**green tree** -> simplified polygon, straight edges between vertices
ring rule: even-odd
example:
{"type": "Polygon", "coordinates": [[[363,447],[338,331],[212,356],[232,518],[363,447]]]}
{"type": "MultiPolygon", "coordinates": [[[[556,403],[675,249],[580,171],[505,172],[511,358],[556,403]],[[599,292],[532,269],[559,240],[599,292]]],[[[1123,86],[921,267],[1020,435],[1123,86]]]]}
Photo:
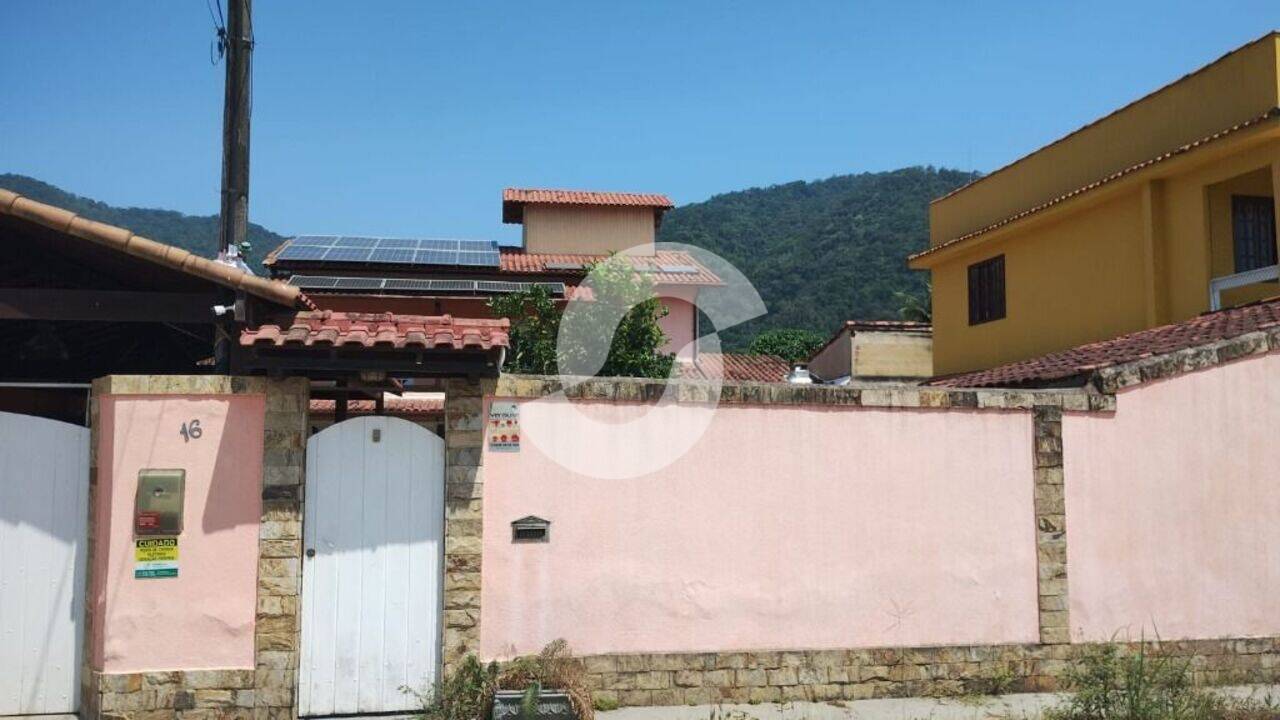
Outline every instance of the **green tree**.
{"type": "Polygon", "coordinates": [[[509,372],[552,375],[557,373],[556,341],[559,330],[561,311],[545,286],[535,285],[528,290],[494,297],[488,303],[491,312],[497,317],[505,317],[510,321],[509,336],[509,346],[504,366],[509,372]]]}
{"type": "Polygon", "coordinates": [[[779,356],[791,362],[805,362],[824,344],[826,339],[818,333],[808,330],[792,328],[766,330],[755,337],[748,348],[751,354],[765,354],[779,356]]]}
{"type": "Polygon", "coordinates": [[[612,339],[603,365],[595,375],[608,376],[662,378],[670,375],[675,356],[660,351],[667,338],[658,321],[667,314],[667,309],[655,295],[651,280],[637,272],[622,258],[611,258],[591,266],[590,275],[594,298],[575,307],[576,316],[573,321],[576,328],[587,328],[588,332],[569,333],[564,343],[560,343],[560,332],[565,313],[544,287],[534,286],[528,290],[490,299],[489,306],[495,316],[508,318],[511,323],[509,348],[505,367],[509,372],[548,375],[558,373],[562,367],[582,367],[589,356],[589,343],[613,330],[612,339]],[[612,320],[627,307],[617,324],[612,320]]]}
{"type": "Polygon", "coordinates": [[[931,283],[926,282],[923,296],[912,292],[898,291],[894,294],[899,303],[898,314],[901,319],[907,321],[931,323],[932,319],[932,298],[931,283]]]}

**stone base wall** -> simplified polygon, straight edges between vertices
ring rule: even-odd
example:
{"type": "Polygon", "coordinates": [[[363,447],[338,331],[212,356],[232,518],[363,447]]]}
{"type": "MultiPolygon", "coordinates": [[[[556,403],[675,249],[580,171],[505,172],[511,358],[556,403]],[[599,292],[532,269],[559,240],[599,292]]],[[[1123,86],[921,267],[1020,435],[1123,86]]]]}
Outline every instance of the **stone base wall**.
{"type": "MultiPolygon", "coordinates": [[[[255,687],[255,670],[238,670],[181,671],[117,674],[94,673],[90,683],[97,690],[97,717],[136,720],[160,720],[170,718],[217,718],[253,720],[258,693],[255,687]]],[[[287,708],[284,713],[264,714],[263,717],[288,718],[287,708]]]]}
{"type": "MultiPolygon", "coordinates": [[[[804,701],[821,702],[878,698],[931,696],[940,697],[997,692],[1043,692],[1063,689],[1062,677],[1069,664],[1090,645],[1044,644],[958,647],[589,656],[582,658],[594,699],[623,706],[678,705],[804,701]]],[[[1209,685],[1280,682],[1280,638],[1160,642],[1160,651],[1189,662],[1196,682],[1209,685]]]]}
{"type": "MultiPolygon", "coordinates": [[[[91,637],[102,629],[93,627],[92,612],[87,612],[85,662],[82,672],[81,717],[117,720],[152,720],[226,718],[249,720],[287,720],[294,717],[298,660],[302,523],[309,392],[306,378],[279,378],[206,376],[110,376],[94,381],[91,404],[91,429],[90,508],[96,491],[98,398],[104,395],[213,395],[256,394],[265,396],[261,515],[258,546],[254,668],[215,670],[181,670],[135,673],[104,673],[90,666],[91,637]]],[[[89,568],[93,567],[94,512],[90,513],[89,568]]]]}

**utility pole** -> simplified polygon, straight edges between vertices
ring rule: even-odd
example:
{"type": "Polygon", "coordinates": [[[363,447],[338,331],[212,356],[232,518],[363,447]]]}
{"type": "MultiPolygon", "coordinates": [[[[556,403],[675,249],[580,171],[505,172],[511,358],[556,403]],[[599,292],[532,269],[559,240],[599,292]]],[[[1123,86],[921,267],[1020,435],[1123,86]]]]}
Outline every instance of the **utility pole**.
{"type": "Polygon", "coordinates": [[[251,0],[228,0],[227,32],[223,41],[226,64],[223,136],[223,155],[220,214],[219,258],[234,261],[247,238],[249,175],[251,85],[251,56],[254,44],[251,14],[251,0]]]}
{"type": "MultiPolygon", "coordinates": [[[[251,14],[251,0],[229,0],[225,31],[220,30],[219,44],[226,61],[223,136],[223,147],[218,260],[243,269],[249,269],[239,255],[247,237],[248,213],[251,88],[251,56],[254,44],[251,14]]],[[[232,369],[231,356],[231,337],[235,331],[235,323],[244,321],[237,292],[236,313],[216,323],[214,333],[214,359],[217,372],[229,374],[232,369]]]]}

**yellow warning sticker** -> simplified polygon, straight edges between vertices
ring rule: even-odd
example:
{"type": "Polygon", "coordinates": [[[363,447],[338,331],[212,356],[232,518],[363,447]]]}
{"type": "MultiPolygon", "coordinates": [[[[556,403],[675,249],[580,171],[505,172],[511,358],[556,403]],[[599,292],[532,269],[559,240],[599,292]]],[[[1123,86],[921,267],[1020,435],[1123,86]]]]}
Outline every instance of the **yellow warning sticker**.
{"type": "Polygon", "coordinates": [[[148,538],[135,540],[135,562],[145,562],[178,561],[178,547],[177,538],[148,538]]]}

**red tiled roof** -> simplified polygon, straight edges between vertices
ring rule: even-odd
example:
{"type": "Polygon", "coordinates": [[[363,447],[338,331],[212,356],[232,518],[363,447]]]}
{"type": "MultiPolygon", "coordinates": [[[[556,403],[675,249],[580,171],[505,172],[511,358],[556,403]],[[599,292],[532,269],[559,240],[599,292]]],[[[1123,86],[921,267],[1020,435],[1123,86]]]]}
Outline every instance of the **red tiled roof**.
{"type": "MultiPolygon", "coordinates": [[[[680,251],[659,250],[653,256],[621,255],[629,260],[636,269],[641,270],[657,284],[688,285],[721,285],[721,279],[699,263],[688,253],[680,251]],[[664,272],[657,270],[657,266],[693,266],[698,272],[686,273],[664,272]]],[[[558,264],[578,264],[583,266],[608,259],[608,255],[528,253],[520,248],[505,248],[501,249],[501,272],[508,273],[566,275],[586,275],[585,269],[569,270],[547,266],[558,264]]]]}
{"type": "Polygon", "coordinates": [[[552,189],[539,189],[507,188],[503,191],[503,223],[518,223],[522,221],[522,211],[525,204],[595,205],[614,206],[649,207],[662,212],[675,206],[666,195],[653,193],[606,192],[552,189]]]}
{"type": "Polygon", "coordinates": [[[435,316],[401,315],[390,313],[348,313],[329,311],[304,311],[279,321],[243,330],[239,341],[244,346],[307,347],[322,346],[382,348],[389,349],[488,349],[508,346],[508,321],[504,319],[484,319],[454,318],[448,315],[435,316]]]}
{"type": "Polygon", "coordinates": [[[1186,321],[1140,331],[1023,361],[1003,365],[984,370],[937,377],[923,383],[932,386],[955,387],[1032,386],[1054,383],[1061,384],[1068,379],[1090,374],[1098,369],[1208,344],[1280,325],[1280,297],[1202,315],[1186,321]]]}
{"type": "Polygon", "coordinates": [[[681,379],[702,380],[717,377],[727,381],[763,382],[785,382],[792,366],[783,358],[772,355],[756,355],[725,353],[699,353],[695,363],[681,363],[678,367],[681,379]]]}
{"type": "MultiPolygon", "coordinates": [[[[443,400],[436,398],[411,398],[389,397],[384,399],[384,413],[391,415],[409,415],[414,416],[443,414],[443,400]]],[[[314,399],[309,402],[311,414],[328,415],[334,414],[336,402],[332,400],[314,399]]],[[[375,409],[375,402],[371,400],[354,400],[348,402],[348,413],[353,414],[372,414],[375,409]]]]}

